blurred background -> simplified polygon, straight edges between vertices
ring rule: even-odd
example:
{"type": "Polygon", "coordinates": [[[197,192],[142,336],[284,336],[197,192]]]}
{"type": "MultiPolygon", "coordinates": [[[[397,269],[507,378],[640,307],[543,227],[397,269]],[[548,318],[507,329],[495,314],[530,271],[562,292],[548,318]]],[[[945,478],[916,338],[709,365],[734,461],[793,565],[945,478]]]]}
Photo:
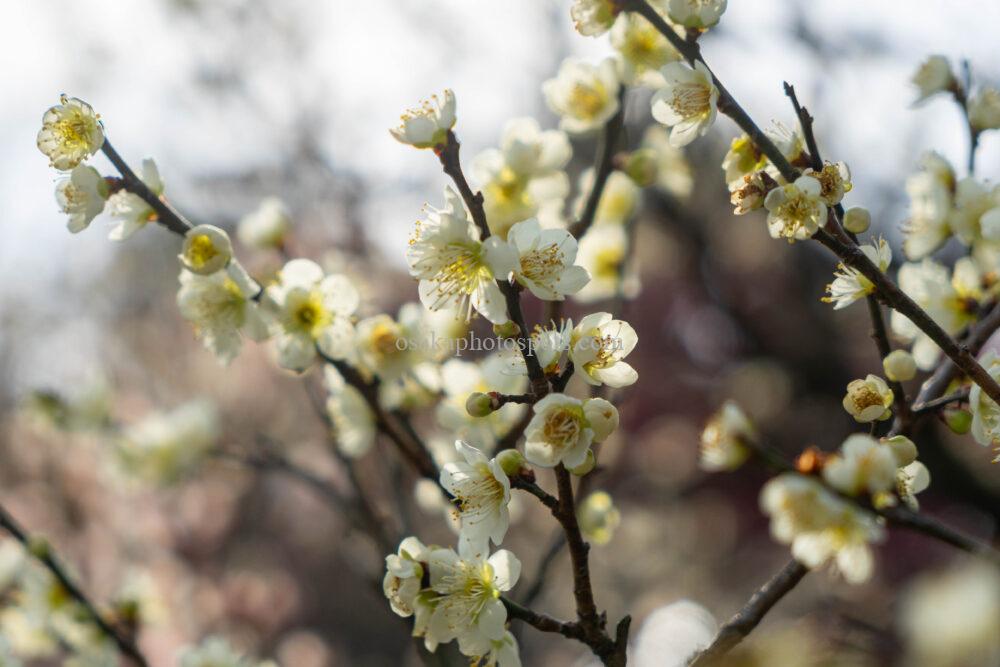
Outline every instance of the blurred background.
{"type": "MultiPolygon", "coordinates": [[[[300,379],[277,369],[266,346],[249,345],[227,371],[196,341],[175,307],[178,241],[162,229],[148,229],[124,244],[109,243],[101,219],[78,236],[68,234],[52,195],[55,176],[34,144],[41,115],[63,92],[87,100],[101,113],[110,139],[131,164],[155,156],[172,202],[193,220],[230,228],[269,195],[285,200],[295,220],[290,250],[344,270],[362,283],[368,316],[417,299],[402,254],[424,202],[440,205],[445,180],[431,154],[402,147],[387,132],[403,109],[448,86],[456,91],[464,157],[497,144],[505,120],[531,114],[546,128],[557,125],[538,90],[568,55],[597,59],[612,52],[606,41],[575,34],[565,1],[397,0],[310,2],[295,0],[91,0],[75,3],[9,2],[1,29],[0,196],[3,206],[0,276],[0,499],[24,524],[49,536],[98,600],[113,596],[127,573],[146,572],[166,612],[143,631],[142,644],[154,665],[172,665],[177,648],[216,632],[248,652],[296,667],[417,664],[408,624],[393,616],[378,587],[384,555],[305,484],[224,461],[214,462],[195,478],[162,490],[121,485],[108,470],[105,438],[44,428],[21,408],[37,389],[75,397],[108,396],[114,421],[126,424],[202,396],[219,405],[224,443],[248,447],[264,436],[334,486],[346,484],[300,379]]],[[[639,333],[637,384],[617,394],[624,426],[605,447],[592,486],[610,492],[622,516],[612,545],[591,551],[596,597],[612,620],[630,612],[638,624],[656,606],[690,597],[724,620],[788,558],[787,548],[772,541],[755,499],[768,473],[752,466],[735,474],[706,476],[697,469],[697,440],[704,420],[724,398],[735,397],[774,444],[792,454],[810,444],[833,450],[855,426],[840,404],[847,381],[880,369],[863,307],[834,312],[819,300],[835,264],[818,245],[777,243],[768,238],[760,213],[734,219],[719,165],[737,128],[721,117],[710,135],[687,148],[695,185],[688,197],[646,191],[635,215],[635,262],[643,287],[635,299],[611,304],[639,333]]],[[[958,109],[943,97],[914,109],[910,75],[931,52],[970,60],[976,81],[1000,82],[995,46],[1000,4],[923,0],[900,3],[733,0],[720,26],[704,39],[705,57],[758,123],[793,120],[780,82],[791,82],[814,117],[823,157],[849,163],[855,186],[845,203],[871,209],[877,230],[897,245],[906,210],[904,182],[922,152],[933,148],[962,166],[968,142],[958,109]]],[[[812,575],[769,616],[739,660],[770,665],[906,664],[899,600],[918,582],[964,566],[954,551],[916,535],[891,531],[872,582],[855,588],[824,574],[812,575]],[[766,652],[804,646],[780,659],[766,652]]],[[[924,510],[984,540],[994,539],[1000,508],[1000,485],[989,451],[930,423],[916,440],[934,481],[921,500],[924,510]]],[[[400,504],[424,542],[452,540],[438,513],[421,511],[385,442],[357,463],[362,478],[375,489],[402,488],[400,504]]],[[[527,586],[548,548],[556,525],[523,497],[508,547],[522,558],[527,586]]],[[[525,665],[572,665],[586,656],[581,646],[527,630],[521,637],[525,665]]],[[[534,606],[561,618],[572,615],[571,578],[562,552],[534,606]]],[[[627,141],[634,148],[649,122],[648,90],[627,96],[627,141]]],[[[1000,176],[1000,137],[986,132],[978,152],[978,178],[1000,176]]],[[[269,275],[282,263],[277,253],[243,251],[240,255],[253,275],[269,275]]],[[[593,161],[593,140],[575,140],[571,181],[593,161]]],[[[576,318],[599,307],[570,304],[566,314],[576,318]]],[[[528,319],[541,319],[541,306],[532,301],[528,319]]],[[[91,164],[110,170],[100,155],[91,164]]]]}

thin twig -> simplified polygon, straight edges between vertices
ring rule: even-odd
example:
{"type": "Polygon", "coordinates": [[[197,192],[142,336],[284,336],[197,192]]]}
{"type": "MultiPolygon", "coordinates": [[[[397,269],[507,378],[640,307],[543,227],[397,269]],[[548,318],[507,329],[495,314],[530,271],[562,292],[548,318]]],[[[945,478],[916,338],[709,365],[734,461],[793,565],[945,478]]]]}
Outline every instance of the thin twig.
{"type": "Polygon", "coordinates": [[[579,239],[585,234],[593,223],[608,179],[614,170],[614,157],[619,136],[623,128],[624,110],[624,85],[619,94],[619,104],[618,111],[607,121],[602,130],[595,155],[593,184],[586,200],[584,208],[578,220],[570,226],[569,231],[575,238],[579,239]]]}
{"type": "Polygon", "coordinates": [[[41,542],[31,537],[16,521],[2,505],[0,505],[0,527],[9,533],[42,565],[48,570],[67,594],[76,601],[86,615],[104,636],[115,644],[120,652],[142,667],[146,667],[148,662],[131,637],[120,631],[98,611],[95,605],[70,577],[48,544],[40,548],[37,547],[41,542]]]}
{"type": "Polygon", "coordinates": [[[912,411],[915,416],[919,416],[936,412],[941,408],[953,403],[960,403],[968,400],[970,392],[969,387],[965,387],[950,394],[918,404],[913,405],[912,411]]]}
{"type": "Polygon", "coordinates": [[[689,663],[690,667],[703,667],[719,664],[719,660],[751,633],[770,610],[802,580],[809,570],[793,558],[784,567],[759,589],[755,592],[749,600],[727,623],[723,625],[710,645],[695,656],[689,663]]]}
{"type": "Polygon", "coordinates": [[[183,236],[194,226],[162,198],[151,190],[138,176],[118,153],[106,138],[101,149],[104,154],[118,171],[123,179],[125,189],[143,199],[157,213],[157,222],[169,230],[179,235],[183,236]]]}

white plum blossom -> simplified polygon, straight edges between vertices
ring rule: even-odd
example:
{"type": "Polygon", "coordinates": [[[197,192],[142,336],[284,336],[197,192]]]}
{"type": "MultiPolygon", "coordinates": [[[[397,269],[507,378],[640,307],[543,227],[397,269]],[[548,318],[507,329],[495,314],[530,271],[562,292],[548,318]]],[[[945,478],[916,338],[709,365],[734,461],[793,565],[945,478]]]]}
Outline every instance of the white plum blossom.
{"type": "Polygon", "coordinates": [[[200,275],[183,269],[179,275],[180,287],[177,297],[177,305],[182,316],[194,325],[196,334],[206,348],[215,354],[223,364],[228,364],[240,352],[244,335],[255,341],[263,341],[271,335],[269,319],[254,299],[260,292],[260,288],[237,262],[232,262],[227,269],[207,275],[200,275]]]}
{"type": "MultiPolygon", "coordinates": [[[[1000,408],[982,389],[978,384],[973,384],[969,396],[969,404],[973,417],[971,433],[979,445],[996,447],[1000,446],[1000,408]]],[[[994,380],[1000,380],[1000,360],[992,349],[980,360],[980,364],[986,369],[994,380]]],[[[1000,455],[996,458],[1000,461],[1000,455]]]]}
{"type": "Polygon", "coordinates": [[[896,483],[898,460],[891,446],[882,444],[870,436],[862,434],[853,434],[844,441],[839,452],[831,456],[825,463],[822,470],[823,478],[831,487],[845,494],[854,496],[861,493],[878,494],[894,488],[896,483]]]}
{"type": "Polygon", "coordinates": [[[817,180],[821,184],[820,197],[827,206],[834,206],[842,201],[845,193],[852,189],[850,171],[845,162],[828,163],[818,172],[809,167],[804,174],[817,180]]]}
{"type": "Polygon", "coordinates": [[[760,502],[762,510],[771,517],[771,534],[778,542],[791,545],[793,556],[800,562],[813,570],[830,560],[849,583],[859,584],[870,578],[875,564],[869,543],[881,540],[885,532],[874,515],[838,497],[817,480],[794,473],[784,473],[768,482],[761,491],[760,502]]]}
{"type": "Polygon", "coordinates": [[[511,225],[535,216],[547,227],[557,226],[561,219],[564,201],[569,192],[569,180],[563,169],[572,157],[572,149],[566,134],[560,130],[542,130],[533,118],[517,118],[508,122],[503,130],[500,149],[488,149],[477,155],[472,164],[472,173],[481,184],[485,211],[491,233],[505,239],[511,225]]]}
{"type": "Polygon", "coordinates": [[[681,199],[689,198],[694,186],[694,181],[691,166],[686,157],[683,150],[670,144],[668,130],[657,124],[652,124],[646,131],[643,137],[642,148],[654,151],[656,158],[656,174],[655,185],[661,189],[681,199]]]}
{"type": "Polygon", "coordinates": [[[48,109],[43,115],[42,128],[38,133],[36,142],[39,150],[49,158],[51,166],[61,171],[69,171],[96,152],[103,146],[105,138],[99,115],[95,113],[92,107],[82,100],[62,95],[58,104],[48,109]]]}
{"type": "Polygon", "coordinates": [[[888,419],[891,415],[891,406],[894,399],[893,391],[881,377],[870,374],[864,379],[857,379],[850,382],[847,386],[847,392],[842,401],[844,409],[858,422],[863,423],[888,419]]]}
{"type": "Polygon", "coordinates": [[[773,239],[785,238],[790,242],[810,238],[826,223],[827,207],[821,197],[822,187],[818,180],[809,176],[801,176],[793,183],[778,187],[770,191],[763,202],[768,212],[767,221],[769,233],[773,239]]]}
{"type": "MultiPolygon", "coordinates": [[[[874,284],[857,269],[840,263],[836,272],[834,281],[828,285],[826,289],[828,296],[823,297],[824,302],[833,303],[834,310],[842,309],[871,294],[876,290],[874,284]]],[[[881,272],[885,273],[891,264],[892,258],[891,249],[887,241],[879,236],[874,245],[862,245],[860,249],[864,254],[881,272]]]]}
{"type": "Polygon", "coordinates": [[[526,407],[520,404],[508,403],[484,417],[473,417],[467,412],[466,403],[471,394],[495,391],[505,394],[518,394],[525,390],[527,383],[526,377],[510,370],[510,364],[504,355],[493,354],[477,363],[460,359],[450,359],[441,366],[441,386],[445,395],[437,407],[436,415],[439,425],[453,433],[456,437],[484,451],[492,451],[497,441],[509,432],[522,416],[526,407]]]}
{"type": "Polygon", "coordinates": [[[452,90],[446,89],[440,99],[437,95],[421,102],[420,108],[407,110],[401,117],[399,127],[389,130],[393,137],[402,143],[411,145],[417,148],[431,148],[446,143],[448,132],[454,127],[456,120],[456,99],[452,90]]]}
{"type": "Polygon", "coordinates": [[[619,95],[620,82],[615,62],[608,57],[597,66],[574,58],[567,58],[561,65],[556,78],[543,82],[542,89],[549,108],[560,117],[560,129],[576,134],[585,133],[598,129],[616,114],[620,108],[619,95]]]}
{"type": "Polygon", "coordinates": [[[653,610],[642,624],[636,634],[635,641],[629,652],[629,663],[639,667],[685,667],[696,653],[710,645],[718,633],[718,623],[711,613],[698,603],[688,600],[680,600],[653,610]]]}
{"type": "Polygon", "coordinates": [[[226,267],[232,258],[232,245],[227,233],[223,230],[213,225],[203,224],[194,227],[187,231],[179,258],[184,268],[193,273],[205,276],[212,274],[226,267]]]}
{"type": "Polygon", "coordinates": [[[461,198],[448,186],[445,190],[446,207],[442,209],[429,209],[426,220],[418,223],[406,253],[411,275],[420,280],[419,291],[421,302],[431,311],[446,309],[461,313],[468,322],[474,309],[495,325],[508,322],[506,303],[496,281],[505,280],[516,265],[516,256],[510,246],[500,238],[492,236],[482,243],[479,229],[467,214],[461,198]]]}
{"type": "Polygon", "coordinates": [[[178,663],[179,667],[257,667],[258,663],[235,651],[225,639],[213,636],[206,639],[196,647],[187,647],[180,652],[178,663]]]}
{"type": "Polygon", "coordinates": [[[333,365],[324,365],[325,384],[329,393],[326,404],[326,413],[330,420],[331,434],[340,452],[348,458],[359,458],[368,452],[374,443],[377,433],[375,414],[360,390],[346,382],[333,365]]]}
{"type": "Polygon", "coordinates": [[[285,238],[291,226],[291,217],[286,205],[279,199],[272,196],[261,201],[257,208],[240,219],[237,229],[237,239],[246,246],[261,249],[280,248],[284,243],[285,238]]]}
{"type": "Polygon", "coordinates": [[[510,229],[508,240],[518,258],[513,271],[514,278],[540,299],[552,301],[563,300],[566,295],[578,292],[589,280],[589,273],[582,267],[574,264],[577,253],[577,241],[568,231],[561,229],[542,229],[536,220],[528,220],[516,224],[510,229]]]}
{"type": "Polygon", "coordinates": [[[657,30],[649,21],[635,13],[624,13],[618,17],[611,30],[610,42],[622,57],[624,66],[623,77],[626,83],[642,83],[650,85],[662,85],[662,79],[658,71],[667,63],[680,60],[681,56],[668,39],[657,30]]]}
{"type": "Polygon", "coordinates": [[[666,84],[652,97],[652,116],[659,122],[671,128],[669,140],[671,145],[678,147],[687,145],[700,136],[704,136],[709,130],[717,115],[717,106],[719,91],[715,84],[711,73],[702,61],[696,61],[694,68],[680,62],[669,63],[660,70],[666,84]]]}
{"type": "Polygon", "coordinates": [[[103,212],[109,193],[108,185],[102,176],[92,166],[78,165],[72,169],[69,177],[61,179],[57,184],[55,195],[61,211],[69,216],[67,227],[71,233],[77,233],[87,228],[94,218],[103,212]]]}
{"type": "Polygon", "coordinates": [[[920,169],[906,179],[906,189],[910,203],[910,211],[909,218],[903,228],[905,236],[903,246],[907,259],[918,260],[928,255],[942,245],[951,236],[950,217],[956,186],[956,176],[953,168],[947,160],[935,152],[926,152],[919,161],[920,169]]]}
{"type": "Polygon", "coordinates": [[[414,615],[417,598],[421,591],[425,568],[431,549],[424,545],[418,538],[411,536],[401,540],[397,553],[385,556],[386,573],[383,579],[383,591],[394,613],[402,617],[408,617],[414,615]]]}
{"type": "Polygon", "coordinates": [[[320,266],[307,259],[297,259],[287,262],[278,274],[278,283],[267,287],[263,303],[274,315],[280,325],[277,342],[280,366],[289,370],[302,371],[309,367],[317,357],[317,346],[324,355],[334,359],[344,359],[353,352],[354,327],[351,318],[359,304],[360,298],[356,289],[347,277],[339,274],[325,276],[320,266]]]}
{"type": "Polygon", "coordinates": [[[727,0],[669,0],[667,7],[668,16],[673,23],[689,28],[704,30],[717,24],[727,7],[727,0]]]}
{"type": "Polygon", "coordinates": [[[534,415],[525,430],[525,458],[536,466],[553,467],[561,463],[568,468],[574,468],[584,464],[591,444],[602,442],[618,427],[618,413],[616,408],[604,399],[594,398],[583,401],[560,393],[554,393],[546,396],[533,406],[534,415]]]}
{"type": "MultiPolygon", "coordinates": [[[[127,239],[140,229],[144,227],[151,221],[156,220],[157,215],[153,208],[140,196],[125,189],[122,189],[109,196],[107,203],[107,209],[112,218],[118,221],[109,234],[109,239],[115,241],[122,241],[127,239]]],[[[155,163],[152,159],[143,159],[141,173],[141,180],[150,190],[154,194],[158,196],[163,194],[164,186],[155,163]]]]}
{"type": "Polygon", "coordinates": [[[639,277],[635,267],[630,265],[628,253],[629,240],[625,227],[620,225],[593,225],[579,242],[577,260],[590,276],[590,281],[573,296],[580,303],[589,303],[615,297],[620,291],[626,298],[632,298],[637,295],[640,289],[639,277]]]}
{"type": "Polygon", "coordinates": [[[639,377],[635,369],[623,360],[634,348],[637,342],[637,336],[633,328],[627,323],[621,320],[615,320],[610,313],[600,312],[585,316],[574,329],[571,335],[569,353],[571,359],[586,382],[595,386],[604,385],[617,388],[634,384],[639,377]]]}
{"type": "Polygon", "coordinates": [[[969,122],[976,131],[982,131],[1000,128],[1000,90],[990,87],[986,87],[971,96],[968,102],[968,110],[969,122]]]}
{"type": "Polygon", "coordinates": [[[922,62],[910,80],[918,88],[918,97],[913,104],[918,104],[939,93],[949,91],[956,83],[955,78],[947,58],[941,55],[932,55],[922,62]]]}
{"type": "Polygon", "coordinates": [[[457,639],[462,653],[473,653],[482,646],[483,640],[500,641],[506,636],[507,611],[499,597],[515,585],[520,576],[521,562],[508,550],[499,550],[487,558],[474,555],[460,554],[450,549],[435,549],[428,556],[430,587],[433,592],[433,609],[426,628],[426,637],[433,642],[442,643],[457,639]]]}
{"type": "Polygon", "coordinates": [[[490,459],[479,450],[459,440],[455,442],[455,447],[465,461],[448,462],[441,468],[440,485],[455,497],[461,528],[460,539],[468,541],[468,553],[487,553],[489,542],[500,546],[508,528],[510,520],[508,505],[511,499],[509,478],[496,459],[490,459]]]}
{"type": "Polygon", "coordinates": [[[422,360],[421,345],[425,344],[423,333],[420,328],[423,323],[418,309],[403,307],[397,320],[386,314],[379,314],[357,322],[355,343],[358,360],[361,365],[384,380],[393,380],[399,378],[411,370],[422,360]]]}
{"type": "Polygon", "coordinates": [[[953,207],[950,213],[949,224],[955,235],[966,245],[971,245],[983,238],[994,241],[1000,241],[1000,218],[998,218],[1000,202],[1000,186],[991,187],[970,177],[966,177],[958,181],[956,185],[953,207]]]}
{"type": "Polygon", "coordinates": [[[577,31],[584,36],[597,36],[605,33],[612,27],[621,9],[615,0],[574,0],[570,13],[577,31]]]}
{"type": "MultiPolygon", "coordinates": [[[[607,179],[596,209],[593,221],[593,225],[625,225],[632,216],[638,205],[641,194],[641,190],[634,180],[624,173],[619,171],[613,171],[607,179]]],[[[580,195],[574,204],[575,211],[578,217],[582,214],[587,200],[594,184],[594,173],[593,168],[589,168],[581,173],[578,188],[580,195]]]]}
{"type": "Polygon", "coordinates": [[[729,149],[723,159],[722,168],[725,173],[725,178],[730,191],[734,190],[745,182],[745,178],[765,169],[768,165],[767,159],[745,132],[731,141],[729,149]]]}
{"type": "Polygon", "coordinates": [[[577,518],[583,535],[591,542],[598,545],[604,545],[610,542],[621,521],[620,511],[615,507],[611,495],[604,491],[595,491],[581,501],[577,509],[577,518]]]}
{"type": "Polygon", "coordinates": [[[463,648],[463,653],[473,659],[470,664],[480,667],[521,667],[518,642],[511,632],[507,631],[501,639],[492,639],[481,637],[478,642],[475,637],[466,640],[466,644],[463,648]]]}
{"type": "Polygon", "coordinates": [[[751,451],[747,445],[756,438],[755,429],[741,408],[733,401],[726,401],[723,405],[708,421],[702,433],[700,441],[700,467],[708,471],[731,471],[740,467],[750,455],[751,451]]]}
{"type": "Polygon", "coordinates": [[[148,482],[166,484],[172,483],[193,470],[203,461],[220,435],[219,419],[216,409],[211,403],[199,400],[184,404],[170,412],[150,414],[141,421],[126,428],[114,452],[122,469],[128,475],[148,482]]]}

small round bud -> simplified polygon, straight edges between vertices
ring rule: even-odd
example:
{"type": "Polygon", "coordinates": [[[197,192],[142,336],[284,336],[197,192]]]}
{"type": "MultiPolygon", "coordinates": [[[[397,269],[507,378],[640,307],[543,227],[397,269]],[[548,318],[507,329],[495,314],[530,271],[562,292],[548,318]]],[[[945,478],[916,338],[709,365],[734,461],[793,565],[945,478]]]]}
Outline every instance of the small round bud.
{"type": "Polygon", "coordinates": [[[520,327],[514,322],[510,320],[502,324],[493,324],[493,330],[495,335],[502,339],[511,339],[517,337],[520,333],[520,327]]]}
{"type": "Polygon", "coordinates": [[[892,352],[883,359],[883,368],[888,379],[894,381],[903,382],[911,380],[915,377],[917,370],[915,361],[911,353],[905,350],[899,349],[892,352]]]}
{"type": "Polygon", "coordinates": [[[623,166],[623,170],[639,187],[646,187],[652,185],[656,180],[658,171],[657,156],[655,149],[646,148],[634,151],[625,158],[623,166]]]}
{"type": "Polygon", "coordinates": [[[513,476],[519,474],[527,465],[524,456],[517,449],[506,449],[498,453],[495,458],[505,473],[509,476],[513,476]]]}
{"type": "Polygon", "coordinates": [[[494,410],[493,404],[494,400],[487,394],[480,392],[473,392],[468,398],[466,402],[466,409],[469,414],[474,417],[485,417],[491,414],[494,410]]]}
{"type": "Polygon", "coordinates": [[[970,431],[973,419],[972,413],[964,409],[950,409],[943,412],[945,422],[948,426],[955,434],[962,435],[966,434],[970,431]]]}
{"type": "Polygon", "coordinates": [[[215,226],[204,224],[192,228],[186,233],[182,252],[178,257],[186,270],[201,275],[209,275],[223,269],[230,261],[232,257],[232,246],[229,238],[225,231],[215,226]]]}
{"type": "Polygon", "coordinates": [[[871,224],[871,216],[869,211],[863,207],[852,207],[845,212],[843,222],[845,229],[850,232],[857,234],[862,233],[868,230],[871,224]]]}
{"type": "Polygon", "coordinates": [[[918,451],[916,446],[909,438],[900,435],[889,438],[882,439],[882,443],[886,446],[890,447],[899,468],[905,467],[917,459],[918,451]]]}
{"type": "Polygon", "coordinates": [[[46,538],[39,536],[30,536],[26,545],[28,552],[34,557],[40,559],[45,559],[49,557],[51,549],[49,542],[46,538]]]}
{"type": "Polygon", "coordinates": [[[585,461],[580,465],[570,469],[569,472],[577,476],[581,477],[591,472],[596,465],[596,458],[592,450],[588,450],[585,461]]]}

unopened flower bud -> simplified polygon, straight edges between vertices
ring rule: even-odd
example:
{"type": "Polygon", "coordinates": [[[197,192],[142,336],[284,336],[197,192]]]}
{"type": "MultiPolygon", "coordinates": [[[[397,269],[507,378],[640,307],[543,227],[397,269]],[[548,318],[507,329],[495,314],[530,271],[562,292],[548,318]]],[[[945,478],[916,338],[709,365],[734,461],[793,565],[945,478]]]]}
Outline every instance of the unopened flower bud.
{"type": "Polygon", "coordinates": [[[498,453],[495,458],[505,473],[509,476],[514,476],[519,474],[527,465],[524,456],[517,449],[507,449],[498,453]]]}
{"type": "Polygon", "coordinates": [[[886,446],[890,447],[897,463],[897,467],[902,468],[916,460],[918,453],[916,445],[908,438],[902,435],[898,435],[890,438],[883,439],[882,443],[886,446]]]}
{"type": "Polygon", "coordinates": [[[495,335],[502,339],[511,339],[517,337],[520,333],[520,327],[514,322],[510,320],[502,324],[493,324],[493,330],[495,335]]]}
{"type": "Polygon", "coordinates": [[[596,458],[592,450],[588,450],[587,452],[585,461],[580,465],[570,469],[569,472],[577,476],[581,477],[591,472],[596,465],[596,458]]]}
{"type": "Polygon", "coordinates": [[[869,229],[871,222],[871,216],[869,211],[863,207],[858,206],[849,208],[845,213],[843,220],[844,228],[849,232],[856,234],[863,233],[869,229]]]}
{"type": "Polygon", "coordinates": [[[646,187],[652,185],[656,180],[658,172],[658,159],[656,151],[650,148],[645,148],[631,152],[625,159],[622,169],[639,187],[646,187]]]}
{"type": "Polygon", "coordinates": [[[963,409],[950,409],[943,412],[944,419],[950,430],[959,435],[967,434],[970,431],[973,419],[973,415],[970,411],[963,409]]]}
{"type": "Polygon", "coordinates": [[[466,402],[466,409],[469,414],[474,417],[485,417],[491,414],[495,410],[494,405],[494,399],[487,394],[480,392],[473,392],[468,398],[466,402]]]}
{"type": "Polygon", "coordinates": [[[889,380],[901,382],[909,381],[915,377],[917,370],[916,363],[911,353],[905,350],[899,349],[892,352],[883,359],[883,366],[886,376],[889,380]]]}

